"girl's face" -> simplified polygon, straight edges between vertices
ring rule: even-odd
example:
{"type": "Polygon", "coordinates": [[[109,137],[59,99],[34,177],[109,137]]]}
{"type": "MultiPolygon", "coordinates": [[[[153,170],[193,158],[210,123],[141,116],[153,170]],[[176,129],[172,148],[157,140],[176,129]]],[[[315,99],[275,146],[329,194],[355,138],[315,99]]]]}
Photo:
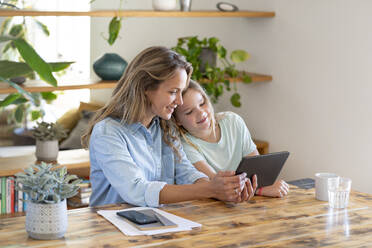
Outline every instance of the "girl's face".
{"type": "Polygon", "coordinates": [[[172,114],[177,106],[183,104],[182,97],[182,91],[185,89],[187,81],[187,72],[183,69],[177,69],[174,76],[171,78],[162,82],[156,90],[149,90],[145,92],[146,96],[150,103],[150,108],[148,109],[147,120],[145,120],[143,124],[146,126],[150,123],[153,117],[158,116],[165,120],[169,120],[172,114]]]}
{"type": "Polygon", "coordinates": [[[200,92],[194,89],[190,88],[186,92],[183,96],[183,105],[176,108],[175,117],[178,125],[182,126],[189,132],[193,135],[196,136],[202,132],[209,130],[211,127],[211,118],[212,118],[211,114],[212,112],[206,101],[200,92]]]}

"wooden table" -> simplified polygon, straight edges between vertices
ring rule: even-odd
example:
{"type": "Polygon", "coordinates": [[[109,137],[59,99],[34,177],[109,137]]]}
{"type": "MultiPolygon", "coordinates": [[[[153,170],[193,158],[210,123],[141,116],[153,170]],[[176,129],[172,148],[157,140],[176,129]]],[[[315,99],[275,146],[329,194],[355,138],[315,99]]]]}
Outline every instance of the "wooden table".
{"type": "MultiPolygon", "coordinates": [[[[28,237],[24,227],[25,217],[0,218],[0,246],[23,247],[128,247],[132,246],[145,247],[298,247],[367,247],[372,245],[372,195],[352,192],[348,209],[330,209],[326,202],[316,201],[314,195],[314,189],[300,189],[293,186],[289,195],[282,199],[276,198],[256,197],[248,203],[236,204],[227,204],[214,200],[191,201],[178,204],[170,204],[161,209],[202,224],[202,228],[190,231],[149,236],[126,236],[103,218],[95,213],[97,209],[89,208],[70,210],[68,214],[69,226],[65,238],[59,240],[45,241],[34,240],[28,237]]],[[[106,206],[99,209],[120,209],[128,206],[126,205],[116,206],[106,206]]]]}

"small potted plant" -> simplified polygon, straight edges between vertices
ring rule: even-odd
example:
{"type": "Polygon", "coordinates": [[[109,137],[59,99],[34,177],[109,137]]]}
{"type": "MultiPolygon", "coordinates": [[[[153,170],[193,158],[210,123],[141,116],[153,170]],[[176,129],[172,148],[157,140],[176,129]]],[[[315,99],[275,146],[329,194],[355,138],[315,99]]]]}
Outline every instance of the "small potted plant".
{"type": "Polygon", "coordinates": [[[60,124],[56,123],[38,122],[36,128],[32,130],[32,134],[36,141],[36,156],[39,161],[52,162],[56,161],[58,155],[59,147],[59,140],[66,137],[67,135],[66,131],[60,124]]]}
{"type": "Polygon", "coordinates": [[[22,172],[16,174],[17,189],[26,193],[27,194],[26,221],[26,230],[31,238],[38,239],[57,239],[63,237],[67,229],[67,210],[66,199],[71,197],[77,194],[79,187],[78,185],[82,180],[75,175],[68,175],[66,167],[56,168],[56,165],[41,162],[41,164],[35,164],[26,169],[22,172]]]}

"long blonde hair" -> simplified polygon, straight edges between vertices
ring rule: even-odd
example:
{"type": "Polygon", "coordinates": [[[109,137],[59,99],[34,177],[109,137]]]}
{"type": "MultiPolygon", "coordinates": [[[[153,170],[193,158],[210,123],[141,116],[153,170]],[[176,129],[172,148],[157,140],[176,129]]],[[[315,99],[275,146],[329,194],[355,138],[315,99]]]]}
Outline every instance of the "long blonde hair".
{"type": "MultiPolygon", "coordinates": [[[[204,90],[199,83],[191,79],[190,78],[190,82],[188,86],[182,93],[183,96],[189,89],[191,89],[195,90],[201,94],[205,102],[210,110],[211,116],[211,125],[213,134],[216,135],[216,130],[215,132],[217,122],[220,117],[215,115],[213,106],[212,105],[210,99],[204,90]]],[[[196,149],[199,150],[199,148],[193,143],[191,141],[185,134],[190,133],[184,127],[178,124],[177,123],[177,119],[175,113],[173,113],[173,117],[172,120],[177,128],[177,130],[182,138],[184,139],[186,143],[187,143],[196,149]]]]}
{"type": "MultiPolygon", "coordinates": [[[[117,85],[113,91],[111,99],[107,102],[105,106],[98,110],[92,119],[86,132],[81,139],[83,147],[88,149],[90,138],[94,125],[107,117],[119,118],[122,123],[130,124],[142,121],[145,117],[146,112],[150,105],[144,91],[152,90],[156,90],[162,82],[173,77],[177,69],[185,69],[187,76],[187,85],[188,85],[193,69],[191,64],[186,61],[184,57],[173,51],[165,47],[157,46],[153,46],[144,50],[135,57],[128,66],[120,80],[118,81],[117,85]]],[[[163,138],[165,143],[171,147],[179,158],[179,149],[173,145],[174,141],[180,139],[175,135],[173,122],[161,119],[160,124],[164,132],[163,138]]]]}

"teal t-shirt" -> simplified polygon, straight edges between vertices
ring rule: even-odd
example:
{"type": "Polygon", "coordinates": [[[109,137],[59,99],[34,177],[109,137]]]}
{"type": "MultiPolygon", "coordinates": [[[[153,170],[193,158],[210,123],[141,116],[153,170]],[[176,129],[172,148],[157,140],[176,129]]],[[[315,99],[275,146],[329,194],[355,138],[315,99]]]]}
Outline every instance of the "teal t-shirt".
{"type": "Polygon", "coordinates": [[[235,171],[237,168],[242,158],[253,152],[256,148],[249,131],[243,119],[238,115],[232,112],[224,112],[217,115],[221,117],[217,120],[221,130],[221,135],[220,140],[216,143],[210,143],[195,137],[189,134],[186,135],[192,143],[199,149],[196,149],[183,140],[182,142],[184,150],[191,163],[195,163],[201,161],[206,161],[209,165],[213,167],[216,172],[230,170],[235,171]]]}

